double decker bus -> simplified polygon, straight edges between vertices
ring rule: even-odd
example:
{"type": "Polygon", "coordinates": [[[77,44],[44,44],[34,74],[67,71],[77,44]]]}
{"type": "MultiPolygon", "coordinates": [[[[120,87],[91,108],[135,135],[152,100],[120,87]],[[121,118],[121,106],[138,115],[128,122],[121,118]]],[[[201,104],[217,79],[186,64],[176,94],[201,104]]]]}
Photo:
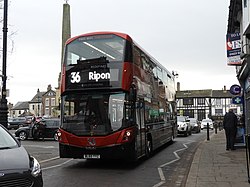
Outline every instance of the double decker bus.
{"type": "Polygon", "coordinates": [[[61,158],[111,159],[121,159],[136,160],[143,156],[150,156],[152,151],[156,149],[170,141],[177,135],[176,114],[177,114],[175,97],[174,76],[135,42],[129,35],[115,32],[96,32],[81,35],[71,38],[66,42],[64,58],[64,62],[62,66],[61,81],[61,126],[59,130],[59,153],[61,158]]]}

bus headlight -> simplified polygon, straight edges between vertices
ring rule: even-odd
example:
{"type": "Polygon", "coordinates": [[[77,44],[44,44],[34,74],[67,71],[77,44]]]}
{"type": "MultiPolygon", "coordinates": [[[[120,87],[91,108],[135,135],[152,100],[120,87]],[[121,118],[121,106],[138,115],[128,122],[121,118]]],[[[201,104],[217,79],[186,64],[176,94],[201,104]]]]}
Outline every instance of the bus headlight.
{"type": "Polygon", "coordinates": [[[126,130],[123,136],[123,137],[122,141],[125,142],[129,141],[131,136],[132,136],[132,130],[126,130]]]}
{"type": "Polygon", "coordinates": [[[61,132],[59,132],[61,131],[57,132],[58,137],[61,137],[61,132]]]}
{"type": "Polygon", "coordinates": [[[131,135],[130,131],[127,131],[126,134],[127,138],[128,137],[131,135]]]}

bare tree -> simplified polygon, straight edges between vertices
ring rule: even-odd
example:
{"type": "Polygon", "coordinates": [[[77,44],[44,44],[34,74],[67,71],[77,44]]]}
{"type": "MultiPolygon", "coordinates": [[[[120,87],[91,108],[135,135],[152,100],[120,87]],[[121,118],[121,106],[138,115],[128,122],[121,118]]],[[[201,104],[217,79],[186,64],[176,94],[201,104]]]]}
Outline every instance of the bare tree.
{"type": "MultiPolygon", "coordinates": [[[[7,49],[7,54],[8,56],[12,54],[14,50],[14,36],[16,35],[17,31],[13,31],[12,29],[12,25],[10,24],[8,24],[8,33],[7,40],[8,38],[7,44],[8,42],[7,49]]],[[[2,65],[1,60],[2,62],[2,57],[3,47],[2,48],[3,41],[2,43],[3,37],[3,33],[0,33],[0,72],[2,72],[2,65]]],[[[4,0],[0,0],[0,29],[1,27],[1,23],[3,26],[3,14],[4,4],[4,0]]],[[[11,6],[11,1],[8,2],[8,7],[11,6]]]]}
{"type": "MultiPolygon", "coordinates": [[[[11,29],[12,25],[8,24],[8,50],[7,49],[8,53],[8,54],[12,54],[13,53],[14,45],[14,38],[13,40],[15,33],[16,35],[17,31],[12,31],[14,30],[9,29],[10,27],[11,29]]],[[[4,0],[0,0],[0,25],[3,24],[3,12],[4,4],[4,0]]],[[[0,33],[0,42],[3,38],[2,33],[0,33]]],[[[12,5],[11,4],[11,1],[10,0],[8,6],[12,5]]],[[[0,51],[2,51],[2,46],[0,47],[0,51]]],[[[1,56],[3,54],[0,54],[0,58],[1,56]]],[[[2,43],[0,44],[2,45],[2,43]]]]}

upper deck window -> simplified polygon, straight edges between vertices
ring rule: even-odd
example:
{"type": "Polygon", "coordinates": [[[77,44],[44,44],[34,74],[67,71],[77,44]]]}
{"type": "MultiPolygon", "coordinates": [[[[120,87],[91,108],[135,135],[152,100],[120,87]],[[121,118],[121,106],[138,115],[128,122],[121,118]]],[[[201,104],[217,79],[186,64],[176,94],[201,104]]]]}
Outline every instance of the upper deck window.
{"type": "Polygon", "coordinates": [[[83,60],[94,59],[102,57],[106,57],[108,61],[124,61],[124,55],[126,40],[120,37],[115,35],[110,34],[108,35],[98,35],[82,37],[78,38],[70,43],[66,46],[66,54],[65,63],[68,65],[77,63],[77,60],[83,60]]]}

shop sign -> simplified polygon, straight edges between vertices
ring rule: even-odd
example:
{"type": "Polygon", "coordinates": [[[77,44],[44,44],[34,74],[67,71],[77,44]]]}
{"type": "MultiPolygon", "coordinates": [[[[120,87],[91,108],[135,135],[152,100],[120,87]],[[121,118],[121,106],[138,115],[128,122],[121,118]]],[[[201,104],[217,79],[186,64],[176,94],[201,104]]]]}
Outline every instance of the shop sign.
{"type": "Polygon", "coordinates": [[[227,55],[227,64],[230,65],[241,65],[241,60],[240,56],[241,50],[241,42],[240,33],[229,33],[226,35],[226,39],[227,55]]]}
{"type": "Polygon", "coordinates": [[[232,99],[232,104],[242,104],[243,102],[243,98],[241,96],[237,96],[233,98],[232,99]]]}
{"type": "Polygon", "coordinates": [[[241,92],[241,87],[239,85],[235,84],[236,85],[232,85],[230,88],[230,93],[233,95],[239,95],[241,92]]]}

